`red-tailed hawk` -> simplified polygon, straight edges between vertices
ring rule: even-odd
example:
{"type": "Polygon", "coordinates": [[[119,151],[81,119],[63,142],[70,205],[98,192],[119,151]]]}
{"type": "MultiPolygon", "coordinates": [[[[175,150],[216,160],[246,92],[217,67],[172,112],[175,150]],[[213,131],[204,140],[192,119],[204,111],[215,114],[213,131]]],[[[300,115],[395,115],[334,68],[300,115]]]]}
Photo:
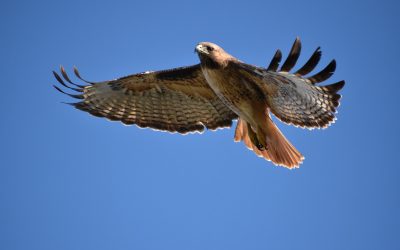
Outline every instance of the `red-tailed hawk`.
{"type": "MultiPolygon", "coordinates": [[[[147,127],[159,130],[182,133],[201,132],[206,128],[212,130],[231,126],[234,119],[238,119],[234,140],[241,141],[258,155],[280,166],[291,168],[298,167],[304,157],[284,136],[271,119],[270,112],[285,123],[304,128],[325,128],[335,121],[335,114],[341,96],[337,92],[345,85],[344,81],[324,86],[316,86],[316,84],[326,80],[333,74],[336,64],[335,59],[320,72],[309,77],[303,77],[314,69],[320,60],[321,54],[320,48],[317,48],[305,65],[293,73],[289,73],[296,63],[301,49],[301,42],[297,37],[287,59],[278,71],[282,55],[281,51],[277,50],[267,69],[243,63],[229,54],[216,44],[205,42],[199,43],[195,49],[200,59],[200,64],[184,67],[160,71],[139,73],[114,80],[93,83],[82,79],[77,69],[73,68],[77,77],[89,85],[79,85],[72,82],[67,75],[63,67],[60,68],[64,81],[55,71],[54,76],[62,85],[80,93],[67,95],[82,100],[76,103],[71,103],[75,108],[85,111],[93,115],[123,122],[125,124],[135,124],[140,127],[147,127]],[[67,85],[64,80],[74,86],[67,85]]],[[[66,94],[59,87],[53,86],[59,91],[66,94]]]]}

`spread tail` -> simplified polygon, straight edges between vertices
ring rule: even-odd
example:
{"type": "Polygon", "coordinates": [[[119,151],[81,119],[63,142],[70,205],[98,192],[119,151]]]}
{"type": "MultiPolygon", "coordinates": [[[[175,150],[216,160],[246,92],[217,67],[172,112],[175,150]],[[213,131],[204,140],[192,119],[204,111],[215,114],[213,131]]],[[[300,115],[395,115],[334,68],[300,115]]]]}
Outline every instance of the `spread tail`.
{"type": "Polygon", "coordinates": [[[234,140],[237,142],[242,140],[249,149],[254,151],[257,155],[266,159],[272,162],[276,165],[286,167],[290,169],[294,168],[298,168],[304,159],[303,155],[286,139],[279,129],[273,122],[270,117],[267,117],[267,121],[265,127],[256,132],[252,130],[251,126],[245,121],[239,118],[236,130],[234,140]],[[265,138],[266,149],[261,150],[255,145],[254,140],[251,135],[252,133],[256,133],[258,138],[265,138]]]}

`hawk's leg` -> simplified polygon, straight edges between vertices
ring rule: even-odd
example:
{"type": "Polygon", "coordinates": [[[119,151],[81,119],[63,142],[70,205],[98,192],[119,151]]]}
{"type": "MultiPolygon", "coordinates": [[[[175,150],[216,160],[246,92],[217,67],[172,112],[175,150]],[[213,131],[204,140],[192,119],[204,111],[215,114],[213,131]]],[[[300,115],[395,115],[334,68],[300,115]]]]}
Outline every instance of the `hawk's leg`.
{"type": "Polygon", "coordinates": [[[247,123],[249,137],[253,144],[261,151],[263,151],[267,149],[267,146],[265,142],[266,141],[265,138],[262,138],[262,133],[260,134],[256,134],[249,123],[247,123]]]}

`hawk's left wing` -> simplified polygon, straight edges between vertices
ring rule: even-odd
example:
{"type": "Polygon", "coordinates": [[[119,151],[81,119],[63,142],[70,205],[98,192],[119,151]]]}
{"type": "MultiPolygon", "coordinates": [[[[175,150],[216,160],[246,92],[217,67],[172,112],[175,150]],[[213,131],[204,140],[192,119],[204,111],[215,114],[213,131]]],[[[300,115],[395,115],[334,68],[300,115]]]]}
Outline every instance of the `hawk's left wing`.
{"type": "Polygon", "coordinates": [[[325,81],[334,73],[336,66],[335,60],[333,60],[320,72],[309,77],[303,77],[312,71],[317,65],[321,56],[320,48],[317,49],[306,63],[294,73],[288,73],[295,65],[300,54],[301,46],[300,40],[297,38],[293,45],[288,57],[283,64],[279,71],[278,68],[283,54],[278,50],[267,68],[262,68],[242,63],[239,64],[242,70],[251,75],[260,88],[266,93],[269,110],[279,119],[283,122],[297,126],[311,129],[316,128],[325,128],[335,121],[335,115],[341,96],[337,92],[344,87],[345,81],[340,81],[333,84],[322,86],[316,86],[316,84],[325,81]]]}
{"type": "MultiPolygon", "coordinates": [[[[125,124],[135,124],[141,127],[147,127],[164,131],[184,133],[203,131],[205,127],[209,129],[214,129],[232,126],[232,120],[237,118],[236,114],[223,104],[208,85],[201,71],[200,64],[192,66],[154,72],[146,72],[132,75],[114,80],[94,83],[83,80],[75,67],[74,71],[77,77],[86,82],[86,86],[76,84],[71,81],[62,66],[61,71],[64,80],[55,72],[53,72],[55,77],[63,86],[81,93],[77,95],[67,94],[82,101],[70,104],[79,109],[85,111],[93,115],[123,122],[125,124]],[[74,85],[75,87],[68,86],[64,81],[74,85]]],[[[59,87],[53,86],[58,90],[64,93],[59,87]]]]}

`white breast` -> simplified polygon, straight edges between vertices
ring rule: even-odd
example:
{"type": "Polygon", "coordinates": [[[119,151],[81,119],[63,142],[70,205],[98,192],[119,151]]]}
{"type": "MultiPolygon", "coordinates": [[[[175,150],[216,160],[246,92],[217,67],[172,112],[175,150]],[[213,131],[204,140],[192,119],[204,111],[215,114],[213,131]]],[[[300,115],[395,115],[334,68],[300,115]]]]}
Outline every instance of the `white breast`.
{"type": "Polygon", "coordinates": [[[218,85],[219,84],[215,82],[213,77],[209,76],[214,72],[210,72],[212,71],[207,69],[202,69],[203,73],[209,85],[218,96],[221,96],[222,94],[220,89],[218,85]]]}
{"type": "Polygon", "coordinates": [[[203,69],[203,73],[207,82],[216,95],[219,97],[222,102],[226,105],[234,112],[239,115],[240,115],[241,112],[240,111],[237,107],[226,98],[227,93],[224,93],[224,91],[226,91],[222,85],[221,87],[221,84],[215,81],[216,77],[211,77],[212,74],[214,74],[213,70],[205,69],[203,69]]]}

